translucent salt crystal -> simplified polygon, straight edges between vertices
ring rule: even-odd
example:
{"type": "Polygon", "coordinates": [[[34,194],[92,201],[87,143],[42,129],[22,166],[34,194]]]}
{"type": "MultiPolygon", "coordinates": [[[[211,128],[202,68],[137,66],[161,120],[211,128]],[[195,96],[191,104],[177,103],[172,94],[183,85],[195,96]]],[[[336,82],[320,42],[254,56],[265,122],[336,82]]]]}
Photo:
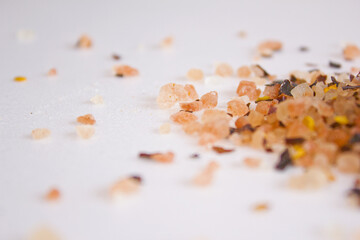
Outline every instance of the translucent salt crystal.
{"type": "Polygon", "coordinates": [[[204,170],[203,170],[193,178],[192,183],[198,186],[206,186],[212,183],[214,172],[219,168],[219,164],[214,161],[213,161],[209,163],[204,170]]]}
{"type": "Polygon", "coordinates": [[[262,123],[264,119],[264,115],[256,111],[250,111],[250,113],[248,117],[248,120],[252,127],[256,127],[262,124],[262,123]]]}
{"type": "Polygon", "coordinates": [[[250,81],[244,81],[246,80],[242,81],[241,81],[238,86],[237,91],[236,91],[239,96],[242,96],[247,95],[251,101],[254,101],[260,96],[261,90],[256,88],[256,84],[255,83],[250,81]]]}
{"type": "Polygon", "coordinates": [[[35,32],[32,30],[20,29],[22,30],[18,30],[17,35],[17,39],[22,42],[30,42],[34,40],[35,38],[35,32]]]}
{"type": "Polygon", "coordinates": [[[181,101],[192,100],[198,99],[198,95],[196,91],[194,86],[191,84],[186,84],[184,87],[185,90],[187,94],[187,98],[181,99],[179,100],[181,101]]]}
{"type": "Polygon", "coordinates": [[[80,116],[77,118],[77,122],[81,123],[82,124],[94,125],[96,122],[96,121],[93,115],[91,114],[85,114],[87,115],[80,116]]]}
{"type": "Polygon", "coordinates": [[[159,133],[162,134],[167,134],[169,133],[171,129],[171,125],[169,123],[165,123],[161,125],[159,129],[159,133]]]}
{"type": "Polygon", "coordinates": [[[203,103],[200,101],[192,101],[194,102],[182,103],[179,104],[181,109],[187,111],[192,111],[190,112],[199,111],[202,109],[203,106],[203,103]]]}
{"type": "Polygon", "coordinates": [[[78,125],[80,126],[76,126],[76,131],[78,136],[83,139],[90,139],[95,133],[95,128],[91,125],[78,125]]]}
{"type": "Polygon", "coordinates": [[[232,114],[234,116],[243,116],[249,112],[249,109],[245,102],[240,99],[233,99],[227,103],[227,109],[228,113],[232,114]]]}
{"type": "Polygon", "coordinates": [[[211,92],[204,94],[200,99],[200,100],[202,103],[204,108],[213,108],[217,106],[218,102],[218,93],[215,91],[211,91],[211,92]]]}
{"type": "Polygon", "coordinates": [[[215,74],[222,77],[228,77],[233,75],[234,73],[233,69],[229,64],[225,63],[221,63],[217,65],[215,70],[215,74]]]}
{"type": "Polygon", "coordinates": [[[294,176],[290,178],[289,183],[290,187],[296,189],[317,189],[322,187],[327,184],[328,180],[326,173],[322,170],[314,167],[309,169],[306,172],[299,176],[294,176]]]}
{"type": "Polygon", "coordinates": [[[247,66],[242,66],[238,68],[237,71],[237,76],[241,78],[246,78],[250,77],[251,73],[251,69],[247,66]]]}
{"type": "Polygon", "coordinates": [[[136,193],[139,190],[140,186],[140,181],[137,180],[137,179],[130,177],[126,177],[128,178],[121,179],[113,184],[110,189],[110,196],[113,198],[119,198],[125,195],[136,193]]]}
{"type": "Polygon", "coordinates": [[[197,133],[199,133],[200,132],[202,128],[202,124],[196,121],[193,121],[185,124],[183,124],[182,128],[185,133],[191,135],[197,133]]]}
{"type": "Polygon", "coordinates": [[[51,131],[49,129],[43,128],[37,128],[32,131],[32,135],[33,139],[38,140],[46,138],[50,136],[51,135],[51,131]]]}
{"type": "Polygon", "coordinates": [[[341,153],[337,158],[337,164],[336,162],[337,167],[341,172],[350,173],[359,173],[360,171],[360,158],[356,153],[350,152],[344,152],[346,153],[341,153]]]}
{"type": "Polygon", "coordinates": [[[28,239],[31,240],[60,240],[61,238],[51,229],[47,227],[41,227],[33,232],[28,239]]]}
{"type": "Polygon", "coordinates": [[[279,94],[280,86],[282,85],[278,84],[276,84],[272,86],[266,86],[264,91],[263,94],[265,96],[271,97],[269,98],[272,99],[276,98],[279,94]]]}
{"type": "Polygon", "coordinates": [[[103,97],[99,95],[96,95],[90,99],[91,102],[96,105],[101,104],[105,103],[104,102],[103,97]]]}
{"type": "Polygon", "coordinates": [[[82,48],[91,48],[93,43],[92,42],[91,38],[90,37],[86,35],[82,35],[79,39],[77,43],[77,47],[82,48]]]}
{"type": "Polygon", "coordinates": [[[170,119],[176,123],[181,124],[185,124],[190,122],[198,120],[197,119],[197,117],[193,114],[189,112],[183,111],[181,111],[176,113],[172,115],[171,115],[170,119]]]}
{"type": "Polygon", "coordinates": [[[208,76],[210,77],[206,77],[205,80],[205,84],[208,85],[213,86],[222,84],[224,82],[224,78],[219,76],[208,76]]]}
{"type": "Polygon", "coordinates": [[[227,137],[230,134],[229,121],[223,118],[221,120],[221,118],[213,121],[211,121],[205,122],[202,127],[201,132],[202,133],[206,133],[210,134],[214,136],[218,139],[222,139],[227,137]]]}
{"type": "Polygon", "coordinates": [[[202,70],[200,69],[190,69],[187,73],[186,75],[187,79],[194,81],[198,81],[203,80],[204,76],[204,74],[202,70]]]}
{"type": "MultiPolygon", "coordinates": [[[[189,91],[185,90],[184,86],[177,84],[173,83],[169,83],[161,87],[160,90],[159,94],[157,98],[157,102],[160,108],[169,108],[173,106],[176,102],[190,100],[188,95],[189,91]]],[[[188,87],[188,90],[190,90],[191,87],[188,87]]]]}
{"type": "Polygon", "coordinates": [[[225,111],[217,109],[209,109],[204,111],[202,116],[201,119],[201,120],[203,123],[215,121],[223,119],[229,121],[230,121],[231,117],[225,111]]]}
{"type": "Polygon", "coordinates": [[[291,90],[292,97],[293,96],[296,100],[296,98],[300,98],[306,96],[313,96],[313,92],[312,90],[307,83],[303,83],[296,86],[296,87],[291,90]]]}

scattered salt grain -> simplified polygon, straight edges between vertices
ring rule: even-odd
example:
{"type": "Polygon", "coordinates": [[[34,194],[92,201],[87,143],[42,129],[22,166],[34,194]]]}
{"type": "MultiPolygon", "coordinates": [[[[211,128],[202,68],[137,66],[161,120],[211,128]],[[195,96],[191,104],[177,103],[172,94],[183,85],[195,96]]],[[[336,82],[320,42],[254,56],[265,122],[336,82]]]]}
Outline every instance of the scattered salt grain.
{"type": "Polygon", "coordinates": [[[234,70],[233,69],[229,64],[225,63],[221,63],[217,65],[215,70],[215,74],[222,77],[229,77],[233,75],[234,74],[234,70]]]}
{"type": "Polygon", "coordinates": [[[90,139],[95,133],[95,128],[93,126],[89,125],[78,125],[80,126],[76,126],[76,131],[78,136],[83,139],[90,139]]]}
{"type": "Polygon", "coordinates": [[[104,104],[104,102],[103,97],[99,95],[96,95],[90,99],[90,102],[96,105],[103,104],[104,104]]]}
{"type": "Polygon", "coordinates": [[[171,129],[171,125],[169,123],[165,123],[161,125],[159,129],[159,133],[162,134],[166,134],[170,133],[171,129]]]}
{"type": "Polygon", "coordinates": [[[200,69],[191,69],[187,72],[186,76],[188,80],[197,81],[203,80],[204,76],[204,74],[202,70],[200,69]]]}
{"type": "Polygon", "coordinates": [[[51,131],[49,129],[43,128],[38,128],[33,130],[32,131],[32,135],[33,139],[38,140],[46,138],[50,136],[51,135],[51,131]]]}

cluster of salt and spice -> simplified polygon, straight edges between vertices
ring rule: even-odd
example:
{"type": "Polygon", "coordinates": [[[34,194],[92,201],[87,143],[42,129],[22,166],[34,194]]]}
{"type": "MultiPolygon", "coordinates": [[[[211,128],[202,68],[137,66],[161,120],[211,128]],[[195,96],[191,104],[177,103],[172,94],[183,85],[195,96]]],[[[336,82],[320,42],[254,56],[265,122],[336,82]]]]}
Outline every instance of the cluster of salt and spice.
{"type": "MultiPolygon", "coordinates": [[[[335,179],[330,167],[336,166],[339,171],[347,173],[360,173],[360,101],[359,97],[360,81],[360,73],[356,76],[347,74],[327,75],[319,71],[302,72],[296,71],[291,74],[289,80],[274,81],[266,71],[256,64],[251,68],[244,66],[238,69],[237,76],[249,77],[252,71],[263,78],[267,78],[268,83],[262,93],[253,81],[244,80],[240,82],[236,92],[239,97],[231,100],[227,104],[227,111],[216,109],[218,93],[214,91],[212,95],[211,106],[207,99],[195,99],[197,94],[194,88],[192,94],[193,98],[189,99],[183,92],[185,87],[181,85],[171,83],[163,86],[158,97],[158,103],[161,108],[169,108],[179,103],[181,110],[169,118],[176,123],[181,124],[185,133],[199,136],[199,144],[204,145],[213,144],[220,139],[229,139],[237,145],[248,145],[253,147],[281,153],[279,161],[275,167],[280,171],[291,165],[296,165],[306,168],[305,174],[290,178],[289,185],[294,188],[303,189],[317,188],[335,179]],[[255,101],[256,105],[255,109],[250,109],[249,104],[243,101],[242,96],[247,96],[250,101],[255,101]],[[204,109],[201,119],[193,113],[204,109]],[[231,121],[235,121],[235,128],[231,126],[231,121]]],[[[216,69],[216,74],[230,77],[233,73],[228,65],[223,64],[216,69]]],[[[357,192],[352,189],[352,196],[357,192]]],[[[188,79],[195,80],[190,78],[188,72],[188,79]]]]}

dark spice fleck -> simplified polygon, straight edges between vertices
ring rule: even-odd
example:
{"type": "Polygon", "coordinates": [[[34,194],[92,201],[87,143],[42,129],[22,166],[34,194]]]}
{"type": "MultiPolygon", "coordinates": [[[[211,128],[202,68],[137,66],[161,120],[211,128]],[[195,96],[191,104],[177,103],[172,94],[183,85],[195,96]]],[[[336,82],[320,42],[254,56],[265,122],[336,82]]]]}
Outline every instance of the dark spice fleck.
{"type": "Polygon", "coordinates": [[[272,114],[276,112],[277,108],[272,105],[271,105],[268,112],[268,115],[272,114]]]}
{"type": "Polygon", "coordinates": [[[191,155],[190,154],[190,158],[196,159],[200,157],[200,155],[196,153],[195,153],[191,155]]]}
{"type": "Polygon", "coordinates": [[[333,68],[341,68],[341,64],[339,63],[334,62],[330,61],[329,62],[329,66],[333,68]]]}
{"type": "Polygon", "coordinates": [[[280,155],[280,159],[279,161],[276,165],[275,168],[278,170],[284,170],[287,166],[292,165],[292,160],[288,149],[287,149],[280,155]]]}
{"type": "Polygon", "coordinates": [[[297,144],[301,144],[306,140],[303,138],[286,138],[285,140],[286,144],[293,145],[297,144]]]}
{"type": "Polygon", "coordinates": [[[331,76],[331,80],[334,85],[335,83],[337,87],[339,85],[339,83],[334,76],[331,76]]]}
{"type": "Polygon", "coordinates": [[[295,87],[293,86],[292,85],[289,80],[286,80],[281,84],[280,89],[280,93],[279,91],[280,95],[282,93],[289,96],[291,96],[293,95],[289,92],[295,87]]]}
{"type": "Polygon", "coordinates": [[[112,57],[114,60],[119,60],[122,58],[117,54],[113,54],[112,57]]]}
{"type": "Polygon", "coordinates": [[[360,133],[357,133],[353,135],[349,142],[351,144],[357,143],[360,142],[360,133]]]}
{"type": "Polygon", "coordinates": [[[116,77],[121,77],[121,78],[125,76],[122,74],[116,74],[116,77]]]}
{"type": "Polygon", "coordinates": [[[139,182],[140,183],[142,183],[142,178],[138,175],[133,175],[131,176],[130,177],[130,178],[135,180],[139,182]]]}
{"type": "Polygon", "coordinates": [[[258,74],[260,78],[261,77],[267,77],[271,75],[265,70],[265,69],[260,66],[260,65],[257,64],[252,66],[253,70],[258,72],[259,73],[261,74],[258,74]]]}
{"type": "Polygon", "coordinates": [[[355,89],[359,89],[360,87],[360,85],[354,86],[346,85],[348,86],[344,86],[343,89],[344,90],[355,89]]]}
{"type": "Polygon", "coordinates": [[[302,52],[306,52],[309,51],[308,47],[304,46],[302,46],[298,49],[302,52]]]}
{"type": "Polygon", "coordinates": [[[151,158],[154,154],[143,153],[139,153],[139,158],[150,159],[151,159],[151,158]]]}
{"type": "Polygon", "coordinates": [[[225,153],[229,153],[234,151],[234,149],[225,149],[221,147],[215,146],[213,146],[212,149],[216,152],[220,154],[225,153]]]}
{"type": "Polygon", "coordinates": [[[230,113],[226,113],[231,117],[232,117],[234,116],[230,113]]]}

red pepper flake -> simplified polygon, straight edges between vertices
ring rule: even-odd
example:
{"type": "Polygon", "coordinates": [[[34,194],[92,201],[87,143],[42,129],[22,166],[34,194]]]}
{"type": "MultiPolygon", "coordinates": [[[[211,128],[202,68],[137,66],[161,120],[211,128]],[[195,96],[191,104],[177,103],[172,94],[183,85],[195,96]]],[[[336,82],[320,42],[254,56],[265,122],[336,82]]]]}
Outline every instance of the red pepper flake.
{"type": "Polygon", "coordinates": [[[221,147],[215,146],[213,146],[212,149],[216,152],[220,154],[225,153],[229,153],[234,151],[234,149],[225,149],[221,147]]]}

